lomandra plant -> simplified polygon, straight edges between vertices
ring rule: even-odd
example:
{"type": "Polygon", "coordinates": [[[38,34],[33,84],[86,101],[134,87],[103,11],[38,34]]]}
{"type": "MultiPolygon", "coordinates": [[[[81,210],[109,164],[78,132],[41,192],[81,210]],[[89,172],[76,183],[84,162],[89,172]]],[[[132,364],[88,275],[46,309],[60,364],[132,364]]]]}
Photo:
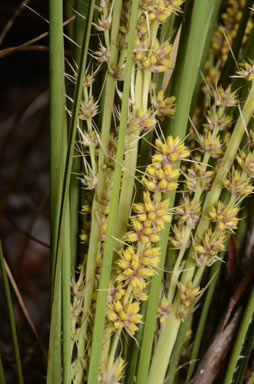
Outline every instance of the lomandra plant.
{"type": "MultiPolygon", "coordinates": [[[[205,380],[206,370],[195,371],[205,333],[209,323],[208,312],[220,270],[227,256],[227,242],[245,219],[240,217],[245,198],[253,193],[254,161],[254,134],[252,129],[254,108],[254,37],[252,1],[192,0],[112,0],[66,2],[51,0],[50,8],[51,192],[51,250],[52,312],[47,383],[105,383],[146,384],[179,383],[205,380]],[[75,15],[75,28],[68,28],[66,42],[75,54],[64,57],[63,8],[75,15]],[[182,359],[187,354],[187,363],[178,374],[182,359]]],[[[254,311],[253,292],[242,311],[239,335],[219,381],[243,383],[246,377],[236,372],[242,365],[240,356],[254,311]]]]}

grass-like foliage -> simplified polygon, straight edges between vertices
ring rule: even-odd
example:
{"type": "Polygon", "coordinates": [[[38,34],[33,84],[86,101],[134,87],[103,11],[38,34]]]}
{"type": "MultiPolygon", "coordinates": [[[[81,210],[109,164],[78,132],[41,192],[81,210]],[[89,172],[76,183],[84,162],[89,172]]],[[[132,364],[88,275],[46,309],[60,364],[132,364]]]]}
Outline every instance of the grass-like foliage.
{"type": "MultiPolygon", "coordinates": [[[[253,227],[251,216],[254,170],[254,42],[253,1],[245,0],[81,0],[74,1],[50,0],[50,112],[51,134],[51,269],[52,306],[47,383],[130,384],[197,383],[253,383],[254,310],[253,287],[253,253],[246,244],[246,230],[253,227]],[[76,16],[70,29],[63,31],[64,9],[76,16]],[[232,258],[237,258],[243,282],[233,280],[232,258]],[[229,252],[232,241],[236,244],[237,256],[229,252]],[[65,57],[65,47],[74,54],[65,57]]],[[[22,373],[17,348],[17,364],[21,383],[22,373]]],[[[0,375],[4,376],[0,361],[0,375]]],[[[3,256],[0,263],[4,271],[3,256]]]]}

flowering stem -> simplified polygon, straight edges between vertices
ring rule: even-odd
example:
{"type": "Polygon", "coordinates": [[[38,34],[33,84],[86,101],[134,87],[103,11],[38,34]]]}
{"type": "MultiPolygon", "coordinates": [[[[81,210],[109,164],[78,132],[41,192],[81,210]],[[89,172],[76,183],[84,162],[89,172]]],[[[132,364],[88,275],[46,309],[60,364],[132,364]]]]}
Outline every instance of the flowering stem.
{"type": "MultiPolygon", "coordinates": [[[[254,82],[252,82],[251,88],[243,109],[238,119],[230,140],[228,147],[223,157],[221,162],[220,167],[217,173],[211,189],[208,193],[203,207],[203,213],[200,221],[196,231],[195,238],[194,242],[201,238],[207,228],[209,223],[207,219],[207,215],[209,210],[215,205],[218,200],[221,193],[223,187],[222,180],[226,177],[235,158],[237,152],[241,143],[243,136],[248,125],[252,115],[254,112],[254,82]]],[[[192,248],[187,264],[186,269],[191,269],[183,274],[182,283],[184,284],[188,281],[192,279],[193,275],[194,275],[195,263],[192,258],[193,249],[192,248]]]]}
{"type": "MultiPolygon", "coordinates": [[[[138,152],[138,148],[140,131],[135,133],[135,142],[133,143],[132,135],[130,135],[128,143],[130,147],[129,151],[125,156],[124,166],[125,170],[123,174],[123,178],[121,191],[118,212],[119,212],[117,221],[118,225],[116,236],[117,239],[121,240],[126,231],[128,219],[130,214],[132,200],[133,196],[134,180],[136,169],[138,152]]],[[[138,68],[137,70],[135,88],[135,102],[134,111],[140,109],[147,110],[150,82],[151,84],[151,71],[138,68]]],[[[152,48],[153,47],[156,37],[158,29],[158,22],[154,21],[151,28],[150,43],[152,48]]],[[[116,247],[119,248],[120,244],[116,247]]]]}
{"type": "MultiPolygon", "coordinates": [[[[165,135],[172,133],[173,136],[177,136],[184,138],[186,131],[188,120],[188,116],[193,92],[199,69],[200,55],[200,46],[196,43],[202,34],[205,42],[206,37],[205,31],[205,24],[209,10],[211,10],[211,3],[207,0],[196,0],[193,7],[193,15],[191,22],[185,57],[182,64],[183,68],[183,76],[178,76],[181,78],[175,78],[175,86],[173,94],[176,96],[177,104],[176,118],[171,120],[173,127],[169,123],[166,129],[165,135]]],[[[138,369],[137,380],[138,384],[145,384],[147,381],[147,376],[149,368],[153,340],[153,336],[159,299],[168,241],[170,227],[170,223],[166,223],[163,234],[159,243],[161,250],[161,257],[157,273],[152,280],[149,292],[149,300],[147,304],[147,309],[145,319],[145,323],[138,369]]],[[[156,371],[162,367],[158,358],[158,366],[154,365],[154,370],[151,374],[152,382],[160,383],[157,379],[156,371]]],[[[165,198],[169,198],[169,210],[174,206],[175,192],[170,194],[166,194],[165,198]]],[[[168,360],[163,368],[164,371],[162,381],[166,372],[168,360]]],[[[169,318],[172,320],[173,315],[169,318]]]]}
{"type": "MultiPolygon", "coordinates": [[[[203,209],[203,213],[195,235],[195,239],[194,241],[202,237],[208,226],[207,214],[211,207],[218,201],[222,188],[222,181],[227,174],[232,164],[245,132],[246,127],[248,124],[254,111],[254,82],[253,82],[247,99],[241,114],[237,122],[229,143],[228,147],[222,160],[221,164],[210,191],[207,195],[203,209]]],[[[155,382],[159,384],[162,383],[165,375],[180,323],[180,321],[173,313],[163,325],[154,353],[150,370],[148,383],[151,384],[155,382]]],[[[191,249],[186,267],[186,270],[183,274],[181,281],[183,285],[185,285],[192,280],[196,269],[196,264],[192,258],[193,249],[191,249]]],[[[200,272],[198,271],[195,282],[200,281],[204,267],[200,267],[200,272]]]]}
{"type": "MultiPolygon", "coordinates": [[[[91,228],[87,260],[86,273],[86,277],[84,299],[84,306],[82,314],[82,323],[84,324],[82,328],[82,334],[78,342],[78,347],[77,358],[81,364],[85,351],[86,330],[88,325],[87,318],[91,305],[94,286],[96,263],[96,257],[98,253],[100,245],[100,223],[103,207],[100,201],[100,197],[103,192],[105,183],[105,173],[104,168],[106,152],[108,146],[112,115],[114,97],[115,95],[116,79],[107,72],[106,77],[106,81],[104,103],[102,123],[98,164],[98,183],[93,201],[91,215],[91,228]]],[[[111,50],[110,65],[117,63],[118,51],[116,44],[116,40],[119,29],[121,9],[122,2],[119,0],[114,8],[111,33],[111,50]]],[[[75,379],[75,384],[78,384],[82,382],[83,373],[82,369],[78,369],[78,373],[75,379]]]]}
{"type": "Polygon", "coordinates": [[[106,311],[107,291],[110,279],[114,243],[112,237],[115,232],[119,194],[119,190],[121,178],[122,165],[124,150],[126,125],[128,113],[128,103],[130,86],[132,63],[132,53],[134,45],[134,41],[137,15],[138,11],[138,0],[133,0],[131,9],[130,28],[129,26],[127,57],[123,93],[121,113],[118,142],[114,175],[114,181],[111,198],[106,237],[102,262],[102,266],[96,308],[93,337],[92,342],[90,360],[88,375],[88,384],[96,383],[98,379],[98,373],[101,351],[106,311]]]}

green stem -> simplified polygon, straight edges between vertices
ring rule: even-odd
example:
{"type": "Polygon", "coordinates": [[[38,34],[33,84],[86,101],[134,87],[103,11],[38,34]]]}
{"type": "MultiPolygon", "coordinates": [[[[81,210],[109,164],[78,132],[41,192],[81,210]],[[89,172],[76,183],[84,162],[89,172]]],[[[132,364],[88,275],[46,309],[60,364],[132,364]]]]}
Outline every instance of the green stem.
{"type": "Polygon", "coordinates": [[[120,339],[121,329],[119,329],[116,333],[113,338],[113,342],[111,347],[110,352],[108,359],[107,367],[107,371],[110,371],[112,366],[114,362],[115,355],[118,344],[120,339]]]}
{"type": "Polygon", "coordinates": [[[63,251],[62,260],[62,315],[63,337],[62,335],[63,343],[63,384],[69,384],[71,381],[71,308],[70,289],[71,267],[71,256],[70,237],[69,214],[69,210],[67,210],[66,225],[63,251]]]}
{"type": "Polygon", "coordinates": [[[63,21],[63,9],[61,0],[50,1],[49,17],[50,21],[49,25],[50,51],[49,49],[50,91],[50,204],[51,208],[50,213],[50,222],[51,226],[50,233],[51,257],[51,294],[53,295],[54,280],[56,265],[56,257],[58,238],[58,231],[60,218],[62,186],[63,182],[64,162],[63,152],[65,137],[64,133],[65,119],[65,99],[64,70],[64,60],[63,21]]]}
{"type": "Polygon", "coordinates": [[[237,364],[240,357],[241,352],[246,335],[251,322],[252,320],[253,322],[254,306],[254,288],[252,288],[252,289],[245,312],[241,321],[240,328],[235,342],[229,363],[227,369],[226,375],[223,384],[228,384],[232,383],[233,379],[234,373],[237,372],[237,364]]]}
{"type": "Polygon", "coordinates": [[[185,235],[184,233],[183,243],[180,250],[175,264],[172,273],[169,290],[167,301],[170,303],[173,301],[177,284],[178,282],[178,278],[181,272],[180,268],[179,270],[180,264],[183,258],[188,245],[189,239],[191,232],[192,227],[189,224],[185,229],[185,235]]]}
{"type": "Polygon", "coordinates": [[[189,328],[191,324],[192,317],[191,315],[182,323],[181,323],[180,327],[174,347],[173,351],[172,352],[172,357],[170,361],[169,370],[168,368],[167,375],[168,379],[166,380],[165,384],[174,384],[175,380],[175,375],[177,370],[177,366],[180,356],[186,333],[189,328]]]}
{"type": "Polygon", "coordinates": [[[174,310],[169,316],[167,322],[164,324],[162,324],[160,335],[157,342],[152,360],[148,378],[147,384],[163,384],[165,376],[170,358],[178,333],[179,328],[181,324],[181,320],[177,318],[174,310]]]}
{"type": "Polygon", "coordinates": [[[92,342],[90,360],[88,375],[88,384],[96,384],[98,380],[98,372],[102,346],[106,309],[106,304],[111,271],[114,244],[112,236],[114,235],[115,231],[121,176],[125,139],[125,134],[128,111],[128,104],[130,87],[132,63],[133,59],[132,55],[134,44],[135,32],[139,1],[137,0],[133,0],[131,9],[130,28],[129,26],[127,57],[122,101],[121,116],[120,121],[118,143],[113,181],[114,181],[111,198],[106,237],[102,262],[102,266],[96,308],[93,337],[92,342]]]}
{"type": "MultiPolygon", "coordinates": [[[[136,169],[137,158],[138,152],[138,141],[136,136],[140,134],[137,132],[134,139],[132,135],[128,135],[126,138],[126,142],[128,147],[128,151],[125,156],[124,163],[124,167],[125,171],[123,172],[121,192],[119,201],[118,216],[117,220],[118,224],[116,231],[115,237],[121,241],[127,229],[127,224],[129,219],[132,201],[134,184],[134,180],[136,169]],[[133,144],[133,139],[135,141],[133,144]]],[[[144,72],[140,67],[137,71],[135,85],[135,106],[134,111],[142,108],[143,93],[142,92],[144,84],[144,72]]],[[[122,247],[122,243],[118,241],[116,244],[116,250],[122,247]]]]}
{"type": "Polygon", "coordinates": [[[20,354],[18,341],[16,328],[14,314],[11,298],[11,295],[8,280],[6,271],[5,266],[5,262],[2,249],[1,240],[0,242],[0,265],[2,273],[3,282],[6,299],[9,315],[11,331],[13,341],[15,357],[17,369],[18,379],[19,384],[24,384],[22,369],[20,354]]]}
{"type": "MultiPolygon", "coordinates": [[[[140,346],[142,341],[143,331],[143,327],[144,327],[143,323],[141,323],[137,332],[135,335],[135,340],[132,339],[131,344],[129,348],[129,355],[128,364],[127,368],[128,368],[126,376],[126,384],[133,384],[138,360],[138,356],[140,351],[140,346]]],[[[140,314],[141,314],[143,318],[145,313],[146,307],[146,302],[143,302],[141,306],[140,314]]]]}

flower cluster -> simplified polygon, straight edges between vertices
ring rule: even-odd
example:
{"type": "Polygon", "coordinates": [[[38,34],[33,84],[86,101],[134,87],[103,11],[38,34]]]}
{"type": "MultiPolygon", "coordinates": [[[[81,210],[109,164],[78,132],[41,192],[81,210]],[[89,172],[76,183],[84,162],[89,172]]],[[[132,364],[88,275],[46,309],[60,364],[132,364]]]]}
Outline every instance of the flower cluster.
{"type": "MultiPolygon", "coordinates": [[[[127,285],[129,284],[135,289],[141,291],[146,287],[146,282],[144,281],[155,274],[152,268],[149,268],[149,264],[145,265],[143,263],[142,256],[139,255],[134,248],[135,247],[130,246],[121,252],[121,258],[117,262],[118,269],[118,273],[116,279],[117,282],[123,282],[127,285]]],[[[154,266],[156,267],[158,262],[158,257],[155,252],[155,257],[153,261],[154,266]]]]}
{"type": "Polygon", "coordinates": [[[225,107],[232,107],[236,106],[238,102],[237,95],[237,91],[231,91],[231,86],[230,86],[225,90],[220,86],[213,89],[213,96],[215,100],[215,104],[216,106],[225,107]]]}
{"type": "Polygon", "coordinates": [[[238,76],[244,78],[249,81],[253,81],[254,79],[254,61],[252,60],[249,61],[251,62],[244,62],[240,64],[240,66],[241,70],[236,72],[238,76]]]}
{"type": "Polygon", "coordinates": [[[191,191],[195,191],[198,187],[198,185],[201,189],[206,191],[209,190],[214,177],[214,171],[212,170],[206,170],[206,166],[205,164],[201,164],[196,162],[191,166],[193,167],[188,168],[186,178],[185,185],[187,189],[191,191]]]}
{"type": "Polygon", "coordinates": [[[199,287],[193,288],[192,283],[190,280],[187,285],[188,286],[184,286],[181,282],[178,285],[178,290],[180,302],[180,304],[178,308],[177,315],[181,320],[184,320],[190,311],[191,307],[191,303],[195,297],[199,292],[199,287]]]}
{"type": "Polygon", "coordinates": [[[176,168],[174,163],[179,160],[182,160],[189,156],[189,152],[188,150],[178,137],[176,138],[169,136],[164,144],[160,139],[157,139],[155,143],[156,147],[156,152],[152,158],[152,164],[147,167],[146,174],[143,179],[143,185],[149,190],[154,192],[155,191],[165,192],[166,193],[177,189],[177,179],[179,175],[180,170],[176,168]]]}
{"type": "Polygon", "coordinates": [[[143,203],[133,204],[133,210],[136,214],[131,220],[131,230],[125,236],[125,241],[132,244],[119,251],[120,257],[116,262],[116,275],[115,280],[118,286],[110,290],[108,302],[107,318],[112,324],[114,329],[120,329],[124,328],[130,335],[133,335],[137,329],[137,325],[141,320],[141,315],[138,314],[139,310],[139,302],[148,298],[145,292],[147,280],[155,274],[154,270],[157,266],[159,262],[160,249],[152,244],[158,241],[160,232],[163,228],[166,222],[169,222],[171,218],[167,211],[168,204],[168,200],[152,199],[149,192],[144,192],[143,203]],[[121,289],[121,295],[117,292],[121,289]]]}
{"type": "Polygon", "coordinates": [[[195,288],[192,287],[192,283],[190,280],[187,285],[188,286],[185,286],[180,282],[178,285],[179,296],[181,301],[185,307],[189,307],[192,299],[196,296],[199,291],[199,287],[195,288]]]}
{"type": "Polygon", "coordinates": [[[123,304],[123,301],[117,300],[108,305],[107,316],[108,320],[110,320],[113,324],[114,329],[125,329],[130,335],[134,335],[137,329],[137,324],[141,322],[142,315],[138,314],[140,307],[138,302],[129,303],[126,305],[123,304]]]}
{"type": "Polygon", "coordinates": [[[237,161],[238,163],[241,167],[249,176],[249,177],[254,178],[254,153],[252,152],[250,152],[242,151],[238,157],[237,155],[237,161]]]}
{"type": "Polygon", "coordinates": [[[220,139],[220,136],[218,135],[213,135],[210,130],[203,135],[202,134],[199,138],[199,142],[203,150],[208,152],[212,155],[210,156],[214,157],[214,158],[222,156],[224,152],[223,144],[220,139]]]}
{"type": "MultiPolygon", "coordinates": [[[[160,233],[163,229],[166,223],[170,222],[171,218],[168,212],[168,201],[157,194],[152,195],[146,190],[143,195],[143,203],[134,203],[132,209],[135,214],[130,221],[130,229],[124,237],[125,242],[132,243],[119,251],[120,258],[116,262],[116,275],[115,280],[117,287],[112,286],[109,293],[108,303],[107,318],[112,324],[114,329],[124,329],[133,336],[137,328],[137,324],[141,321],[141,315],[138,314],[139,310],[139,302],[148,298],[145,292],[147,280],[155,274],[154,269],[158,266],[159,260],[160,249],[152,245],[160,239],[160,233]],[[116,292],[120,290],[121,294],[116,292]]],[[[157,187],[153,190],[158,191],[170,190],[161,183],[170,181],[165,178],[165,171],[167,171],[169,176],[174,180],[177,178],[180,170],[176,168],[175,162],[186,158],[190,153],[179,138],[168,137],[165,143],[159,140],[155,143],[157,151],[152,158],[152,164],[147,167],[146,175],[143,182],[144,186],[150,183],[156,183],[157,187]],[[150,177],[154,169],[153,178],[150,177]]],[[[193,202],[189,202],[188,210],[180,207],[179,206],[178,215],[190,221],[198,221],[200,206],[193,202]]],[[[163,319],[169,311],[169,307],[163,301],[161,311],[161,319],[163,319]]],[[[174,181],[174,187],[178,184],[174,181]]]]}
{"type": "Polygon", "coordinates": [[[161,23],[165,22],[170,15],[171,15],[173,11],[175,13],[180,11],[180,8],[183,2],[182,0],[141,0],[140,3],[141,7],[144,11],[148,13],[149,20],[156,20],[160,23],[161,23]]]}
{"type": "Polygon", "coordinates": [[[133,204],[133,210],[138,214],[133,218],[131,220],[131,226],[132,230],[127,233],[124,239],[129,242],[140,242],[147,245],[158,241],[160,232],[163,228],[166,222],[169,222],[171,218],[167,212],[168,200],[152,201],[149,192],[144,192],[144,204],[133,204]]]}
{"type": "Polygon", "coordinates": [[[216,206],[212,207],[209,213],[211,220],[217,224],[217,228],[221,231],[229,230],[230,231],[235,230],[237,227],[239,219],[237,217],[238,211],[239,213],[239,208],[235,207],[230,207],[226,205],[219,201],[216,205],[216,206]]]}
{"type": "Polygon", "coordinates": [[[201,244],[195,245],[195,259],[198,266],[211,266],[218,258],[218,253],[224,250],[225,250],[224,241],[225,243],[225,233],[218,230],[213,231],[210,227],[203,237],[202,242],[201,244]]]}
{"type": "Polygon", "coordinates": [[[228,115],[227,115],[223,112],[219,114],[216,108],[214,107],[210,110],[208,111],[207,116],[207,122],[208,123],[204,124],[204,128],[210,131],[216,130],[218,129],[221,131],[228,127],[229,127],[232,122],[232,116],[228,115]]]}
{"type": "Polygon", "coordinates": [[[148,131],[152,130],[155,126],[156,122],[155,118],[151,110],[144,111],[143,109],[139,109],[134,112],[129,114],[127,122],[127,126],[126,130],[128,134],[132,134],[134,133],[138,134],[142,131],[148,131]]]}
{"type": "MultiPolygon", "coordinates": [[[[169,237],[169,239],[175,249],[180,249],[182,246],[184,242],[185,230],[185,226],[182,224],[177,224],[179,225],[174,224],[172,230],[174,235],[169,237]]],[[[189,248],[190,243],[189,241],[187,245],[189,248]]]]}
{"type": "Polygon", "coordinates": [[[101,361],[99,369],[98,382],[101,384],[120,384],[123,376],[124,360],[120,357],[118,357],[113,363],[109,370],[108,368],[107,370],[107,361],[103,360],[101,361]]]}
{"type": "Polygon", "coordinates": [[[198,202],[194,200],[190,200],[190,198],[189,197],[185,197],[181,205],[175,208],[175,217],[178,218],[178,223],[181,225],[185,223],[193,228],[195,228],[195,226],[199,219],[201,214],[201,209],[200,202],[198,202]]]}
{"type": "Polygon", "coordinates": [[[156,38],[153,48],[149,49],[149,40],[145,39],[141,39],[141,40],[137,37],[135,41],[134,54],[136,62],[139,67],[150,71],[154,73],[158,73],[165,72],[169,68],[170,64],[170,58],[172,47],[170,43],[166,42],[160,44],[156,38]]]}
{"type": "Polygon", "coordinates": [[[253,186],[251,185],[249,177],[247,176],[245,172],[241,172],[237,170],[233,170],[235,171],[232,171],[231,175],[223,180],[224,187],[230,191],[232,195],[243,197],[244,197],[253,192],[253,186]]]}
{"type": "Polygon", "coordinates": [[[164,94],[162,90],[152,97],[151,102],[155,109],[156,109],[156,113],[159,120],[164,121],[165,117],[169,117],[174,116],[175,112],[174,104],[175,102],[175,98],[174,96],[168,97],[164,97],[164,94]]]}
{"type": "Polygon", "coordinates": [[[168,317],[168,316],[172,310],[172,304],[169,304],[165,295],[163,295],[160,302],[159,306],[158,311],[157,311],[160,323],[164,323],[168,317]]]}

